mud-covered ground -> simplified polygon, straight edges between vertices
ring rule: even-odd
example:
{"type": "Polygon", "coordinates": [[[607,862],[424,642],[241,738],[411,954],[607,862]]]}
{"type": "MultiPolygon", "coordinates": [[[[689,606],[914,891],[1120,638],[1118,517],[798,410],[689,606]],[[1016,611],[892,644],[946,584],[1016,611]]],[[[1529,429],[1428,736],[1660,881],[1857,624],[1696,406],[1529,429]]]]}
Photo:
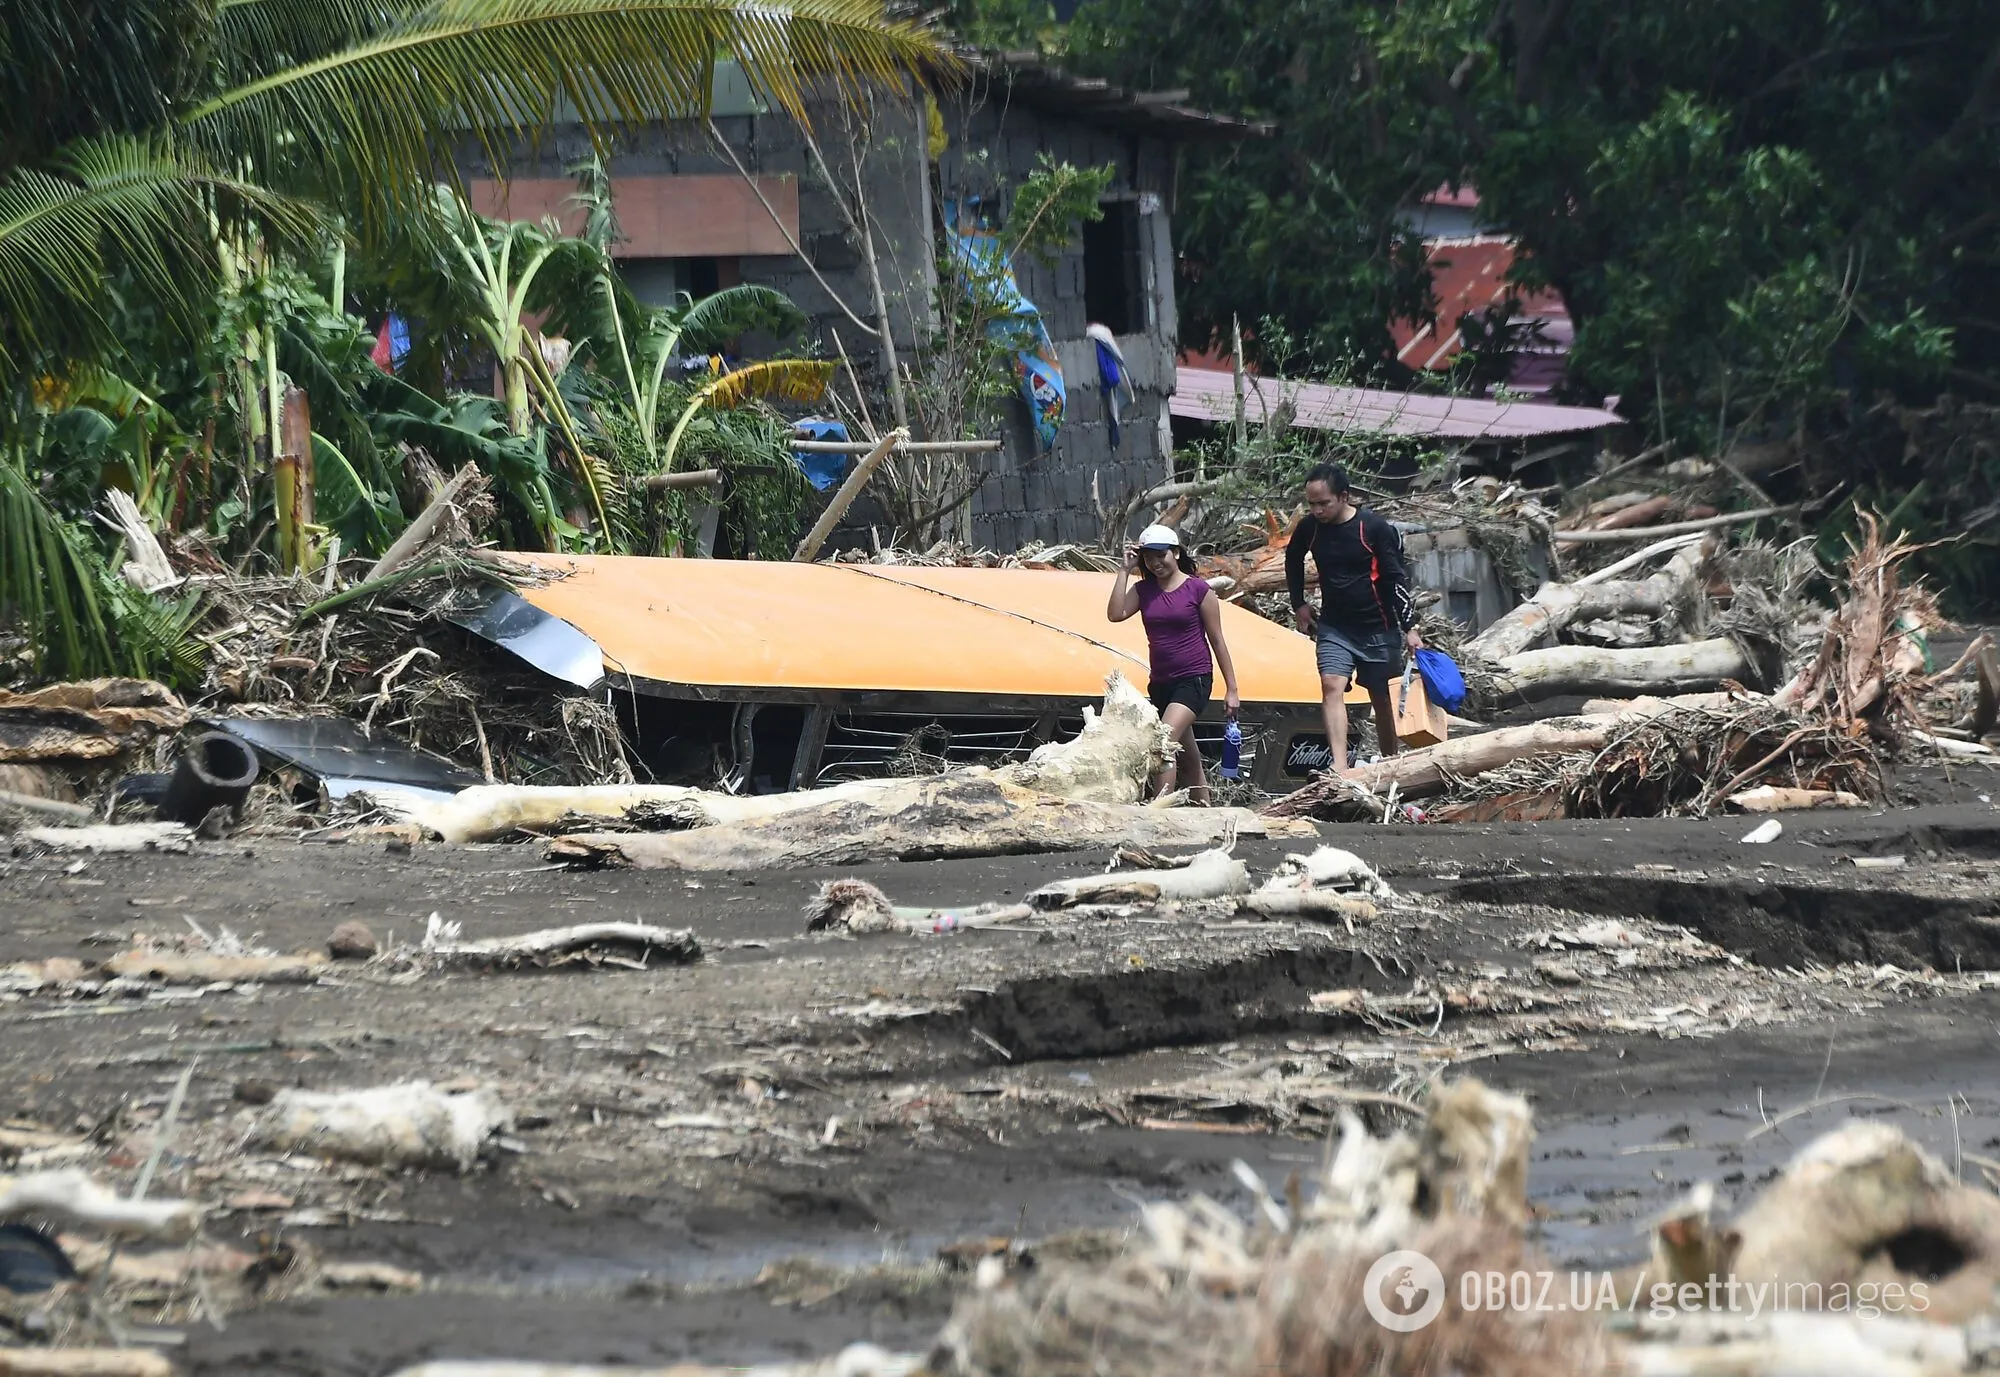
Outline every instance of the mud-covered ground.
{"type": "MultiPolygon", "coordinates": [[[[154,1188],[218,1203],[207,1238],[263,1257],[301,1246],[323,1260],[378,1261],[422,1274],[423,1294],[315,1293],[179,1323],[192,1373],[385,1373],[430,1356],[739,1361],[828,1352],[853,1339],[920,1345],[937,1327],[963,1274],[937,1262],[1010,1237],[1058,1255],[1076,1230],[1125,1227],[1138,1200],[1203,1192],[1241,1207],[1230,1164],[1240,1157],[1273,1181],[1313,1170],[1343,1104],[1388,1127],[1401,1113],[1368,1097],[1412,1094],[1435,1073],[1475,1074],[1532,1098],[1540,1131],[1532,1185],[1544,1247],[1559,1261],[1619,1262],[1638,1255],[1647,1218],[1700,1178],[1740,1200],[1811,1136],[1852,1113],[1891,1117],[1974,1178],[2000,1150],[2000,915],[2000,771],[1906,781],[1922,807],[1789,817],[1777,843],[1744,846],[1745,819],[1323,829],[1382,870],[1402,897],[1358,930],[1236,921],[1195,912],[1046,920],[947,937],[808,938],[799,910],[827,873],[708,875],[551,869],[536,844],[457,848],[236,838],[180,855],[0,858],[0,962],[108,955],[138,932],[230,931],[278,952],[317,946],[344,920],[409,944],[433,912],[477,938],[600,919],[691,927],[708,953],[698,966],[484,975],[343,964],[320,982],[83,999],[48,990],[0,997],[0,1126],[66,1140],[21,1164],[75,1162],[129,1185],[174,1083],[192,1061],[190,1089],[154,1188]],[[321,1165],[245,1144],[252,1100],[278,1086],[356,1087],[414,1078],[493,1085],[518,1118],[502,1148],[468,1175],[321,1165]]],[[[1105,862],[1091,854],[860,867],[900,904],[1004,899],[1105,862]]],[[[1256,842],[1238,848],[1257,875],[1305,843],[1256,842]]]]}

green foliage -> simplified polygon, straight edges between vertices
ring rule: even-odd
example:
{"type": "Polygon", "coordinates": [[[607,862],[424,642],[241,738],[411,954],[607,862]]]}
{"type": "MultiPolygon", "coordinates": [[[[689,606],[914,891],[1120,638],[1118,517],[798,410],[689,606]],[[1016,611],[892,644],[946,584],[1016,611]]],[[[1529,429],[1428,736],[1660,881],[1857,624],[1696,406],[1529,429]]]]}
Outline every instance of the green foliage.
{"type": "Polygon", "coordinates": [[[1010,261],[1024,253],[1051,267],[1074,239],[1080,224],[1102,220],[1101,198],[1118,176],[1115,163],[1095,168],[1080,168],[1038,152],[1036,167],[1016,188],[1000,237],[1010,261]]]}

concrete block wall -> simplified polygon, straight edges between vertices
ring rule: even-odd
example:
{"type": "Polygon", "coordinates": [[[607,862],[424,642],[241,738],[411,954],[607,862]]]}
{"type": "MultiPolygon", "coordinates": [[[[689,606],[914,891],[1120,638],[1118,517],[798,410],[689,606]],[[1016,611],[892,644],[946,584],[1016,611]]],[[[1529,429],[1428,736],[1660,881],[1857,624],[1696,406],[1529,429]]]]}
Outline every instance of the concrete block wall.
{"type": "MultiPolygon", "coordinates": [[[[1097,502],[1112,508],[1172,477],[1167,402],[1173,388],[1177,342],[1169,204],[1173,149],[1161,139],[1109,130],[1073,116],[1046,114],[1009,100],[1005,88],[975,88],[944,102],[948,147],[935,168],[939,197],[982,196],[1002,215],[1016,186],[1035,171],[1041,154],[1085,168],[1113,164],[1117,174],[1107,196],[1138,203],[1142,329],[1118,338],[1136,398],[1123,407],[1121,447],[1112,449],[1093,347],[1086,336],[1084,256],[1079,238],[1050,265],[1024,259],[1015,265],[1022,291],[1038,306],[1062,364],[1068,398],[1067,417],[1053,449],[1039,453],[1026,403],[1016,396],[1004,408],[1003,451],[973,456],[987,477],[969,506],[974,543],[1008,551],[1029,542],[1095,541],[1103,530],[1097,502]]],[[[751,174],[799,178],[799,239],[810,265],[793,255],[743,257],[740,278],[782,290],[810,316],[809,339],[824,357],[836,357],[835,334],[864,381],[877,424],[888,425],[881,347],[848,317],[874,322],[870,281],[859,247],[813,167],[804,135],[792,119],[775,115],[717,117],[716,126],[751,174]]],[[[878,100],[863,163],[863,180],[899,357],[907,363],[929,325],[936,286],[934,227],[939,223],[921,108],[915,101],[878,100]]],[[[610,161],[611,176],[729,174],[736,170],[699,129],[660,126],[626,135],[610,161]]],[[[564,130],[508,165],[509,176],[557,176],[591,147],[580,130],[564,130]]],[[[838,111],[814,118],[820,149],[840,172],[847,143],[838,111]]],[[[489,173],[476,157],[465,160],[472,176],[489,173]]]]}

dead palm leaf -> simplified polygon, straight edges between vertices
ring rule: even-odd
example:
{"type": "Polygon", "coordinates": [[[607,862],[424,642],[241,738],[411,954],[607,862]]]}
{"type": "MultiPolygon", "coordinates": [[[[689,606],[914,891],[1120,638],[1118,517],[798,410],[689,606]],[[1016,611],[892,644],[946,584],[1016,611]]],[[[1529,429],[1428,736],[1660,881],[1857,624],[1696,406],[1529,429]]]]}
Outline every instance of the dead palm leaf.
{"type": "Polygon", "coordinates": [[[772,360],[750,364],[714,379],[696,391],[673,428],[664,450],[662,472],[671,471],[678,447],[687,429],[704,406],[730,411],[750,400],[776,398],[798,402],[813,402],[823,396],[837,366],[830,362],[806,360],[772,360]]]}

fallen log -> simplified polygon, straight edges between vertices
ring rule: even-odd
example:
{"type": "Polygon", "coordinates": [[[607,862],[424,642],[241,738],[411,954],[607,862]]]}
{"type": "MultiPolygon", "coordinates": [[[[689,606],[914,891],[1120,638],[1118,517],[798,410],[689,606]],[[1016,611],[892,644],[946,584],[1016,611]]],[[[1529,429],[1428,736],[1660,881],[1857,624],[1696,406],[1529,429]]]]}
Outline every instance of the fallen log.
{"type": "Polygon", "coordinates": [[[701,960],[702,948],[689,929],[667,929],[639,923],[606,922],[535,931],[526,934],[465,942],[427,944],[423,950],[425,957],[447,965],[510,969],[528,965],[545,966],[613,957],[632,965],[658,957],[661,961],[684,964],[701,960]]]}
{"type": "Polygon", "coordinates": [[[329,957],[316,952],[287,955],[228,955],[206,952],[184,953],[153,952],[133,950],[115,955],[104,963],[104,971],[115,977],[149,980],[171,985],[186,984],[210,984],[220,982],[296,984],[313,982],[329,967],[329,957]]]}
{"type": "Polygon", "coordinates": [[[1725,681],[1747,681],[1756,677],[1756,668],[1734,640],[1717,638],[1681,645],[1616,649],[1575,646],[1558,646],[1522,652],[1501,661],[1497,695],[1531,702],[1566,695],[1618,695],[1667,694],[1714,689],[1725,681]]]}
{"type": "Polygon", "coordinates": [[[462,1174],[471,1168],[487,1138],[510,1125],[513,1117],[490,1090],[482,1088],[454,1095],[423,1080],[358,1090],[323,1092],[289,1089],[280,1092],[252,1130],[252,1140],[283,1150],[304,1152],[323,1157],[389,1166],[451,1166],[462,1174]]]}
{"type": "Polygon", "coordinates": [[[575,834],[560,837],[550,846],[550,858],[581,864],[623,864],[639,868],[700,871],[847,865],[876,861],[1052,853],[1128,844],[1157,847],[1213,845],[1234,831],[1241,836],[1294,835],[1243,809],[1165,809],[1064,799],[1029,790],[996,775],[957,774],[897,782],[870,798],[819,802],[778,815],[677,833],[575,834]]]}
{"type": "Polygon", "coordinates": [[[1678,551],[1666,567],[1644,580],[1545,583],[1530,600],[1512,609],[1467,643],[1467,650],[1498,664],[1551,638],[1572,622],[1624,616],[1661,617],[1698,574],[1702,559],[1699,541],[1678,551]]]}
{"type": "MultiPolygon", "coordinates": [[[[822,789],[750,797],[685,786],[631,784],[573,787],[476,785],[444,799],[388,787],[370,793],[374,805],[447,841],[457,843],[500,840],[520,832],[549,832],[569,817],[623,821],[643,809],[662,830],[747,822],[841,801],[869,801],[904,782],[893,778],[853,781],[822,789]]],[[[1102,803],[1130,803],[1140,799],[1146,782],[1166,758],[1170,740],[1151,702],[1116,670],[1107,679],[1102,709],[1084,708],[1084,729],[1074,738],[1037,747],[1026,760],[994,769],[976,767],[954,772],[949,777],[990,777],[1043,794],[1102,803]]]]}
{"type": "Polygon", "coordinates": [[[1617,719],[1609,717],[1553,719],[1521,727],[1505,728],[1404,753],[1358,768],[1343,779],[1331,777],[1307,786],[1265,807],[1265,817],[1307,816],[1331,793],[1336,793],[1351,783],[1384,795],[1393,784],[1401,798],[1418,799],[1444,793],[1450,779],[1478,776],[1526,757],[1602,750],[1617,719]]]}
{"type": "Polygon", "coordinates": [[[1675,499],[1669,496],[1655,496],[1642,499],[1640,502],[1623,505],[1595,522],[1591,529],[1598,531],[1613,531],[1653,525],[1676,508],[1675,499]]]}

